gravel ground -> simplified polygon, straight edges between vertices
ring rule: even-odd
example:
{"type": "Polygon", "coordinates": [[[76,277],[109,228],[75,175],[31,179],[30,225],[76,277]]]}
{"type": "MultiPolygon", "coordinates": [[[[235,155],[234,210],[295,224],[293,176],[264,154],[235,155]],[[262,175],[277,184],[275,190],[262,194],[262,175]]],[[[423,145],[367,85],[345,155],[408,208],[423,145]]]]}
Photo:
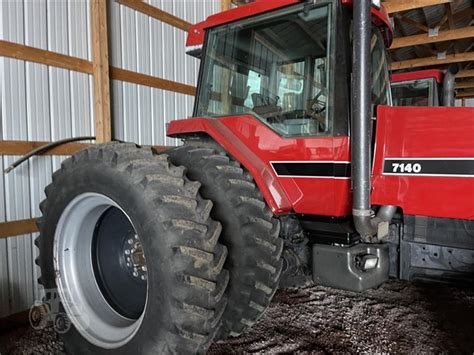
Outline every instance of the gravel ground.
{"type": "MultiPolygon", "coordinates": [[[[246,333],[239,337],[214,344],[209,350],[209,354],[250,353],[287,353],[291,352],[306,353],[356,353],[360,352],[377,353],[464,353],[474,354],[474,290],[453,287],[437,284],[412,284],[392,280],[377,290],[371,290],[361,294],[317,286],[298,289],[289,289],[277,293],[271,306],[258,323],[246,333]]],[[[62,345],[51,328],[37,333],[30,328],[20,328],[0,336],[0,354],[23,354],[62,353],[62,345]]]]}

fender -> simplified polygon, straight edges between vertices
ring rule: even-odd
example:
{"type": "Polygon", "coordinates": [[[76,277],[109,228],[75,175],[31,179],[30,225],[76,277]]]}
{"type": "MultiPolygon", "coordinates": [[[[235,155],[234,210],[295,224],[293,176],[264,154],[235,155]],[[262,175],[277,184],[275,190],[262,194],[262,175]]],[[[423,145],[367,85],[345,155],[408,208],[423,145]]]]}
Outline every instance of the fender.
{"type": "Polygon", "coordinates": [[[190,119],[178,120],[170,122],[167,132],[168,136],[177,138],[194,133],[206,133],[225,149],[225,151],[237,159],[251,174],[273,213],[278,214],[291,212],[292,206],[285,192],[274,173],[261,158],[240,141],[238,137],[218,119],[192,118],[190,119]]]}

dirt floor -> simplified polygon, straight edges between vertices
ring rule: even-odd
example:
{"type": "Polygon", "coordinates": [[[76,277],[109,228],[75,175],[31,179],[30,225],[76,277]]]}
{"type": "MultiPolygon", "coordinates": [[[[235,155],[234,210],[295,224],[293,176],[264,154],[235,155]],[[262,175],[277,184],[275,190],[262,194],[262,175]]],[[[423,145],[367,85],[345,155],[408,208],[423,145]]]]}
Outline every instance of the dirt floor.
{"type": "MultiPolygon", "coordinates": [[[[281,291],[277,293],[271,306],[259,322],[245,334],[237,338],[214,344],[209,350],[209,354],[250,353],[357,353],[361,352],[376,353],[409,353],[413,354],[428,353],[474,353],[474,290],[453,287],[437,284],[411,284],[392,280],[379,289],[366,292],[361,294],[331,289],[319,286],[281,291]]],[[[63,347],[52,330],[36,332],[29,328],[22,328],[0,335],[0,354],[22,354],[61,353],[63,347]]]]}

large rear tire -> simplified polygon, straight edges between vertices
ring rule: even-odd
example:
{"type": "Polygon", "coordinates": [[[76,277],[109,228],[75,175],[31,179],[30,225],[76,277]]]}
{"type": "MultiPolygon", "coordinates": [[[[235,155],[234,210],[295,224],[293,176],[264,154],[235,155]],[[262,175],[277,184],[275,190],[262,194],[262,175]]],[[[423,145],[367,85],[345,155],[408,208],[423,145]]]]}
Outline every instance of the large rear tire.
{"type": "MultiPolygon", "coordinates": [[[[40,236],[35,242],[41,251],[37,261],[42,273],[40,280],[49,295],[58,292],[60,303],[58,312],[65,312],[73,327],[61,335],[68,353],[82,354],[91,353],[147,354],[152,353],[188,353],[205,352],[216,334],[226,303],[224,293],[228,280],[228,273],[223,267],[227,253],[226,247],[218,243],[221,225],[209,217],[212,203],[199,195],[200,183],[187,180],[184,168],[172,165],[166,155],[154,155],[150,149],[142,149],[130,144],[111,143],[94,147],[80,152],[64,162],[60,170],[54,174],[52,184],[46,188],[46,199],[41,205],[40,236]]],[[[47,301],[50,307],[56,297],[51,297],[47,301]]]]}
{"type": "Polygon", "coordinates": [[[228,303],[223,316],[223,324],[217,339],[223,339],[229,336],[237,336],[254,324],[268,306],[277,288],[282,267],[281,257],[283,242],[279,237],[279,221],[274,217],[249,173],[235,160],[231,158],[220,148],[198,141],[191,141],[187,145],[170,150],[168,153],[173,163],[186,166],[189,178],[202,183],[201,195],[215,203],[211,215],[223,225],[220,241],[228,248],[229,253],[225,266],[230,272],[230,279],[227,291],[228,303]]]}

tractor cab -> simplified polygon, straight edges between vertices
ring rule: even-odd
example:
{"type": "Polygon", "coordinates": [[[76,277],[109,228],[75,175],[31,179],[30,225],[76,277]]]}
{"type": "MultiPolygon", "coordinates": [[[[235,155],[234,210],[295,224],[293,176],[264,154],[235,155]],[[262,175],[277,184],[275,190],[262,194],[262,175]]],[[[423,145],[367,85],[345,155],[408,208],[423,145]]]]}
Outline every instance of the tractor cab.
{"type": "Polygon", "coordinates": [[[393,101],[393,105],[398,106],[442,106],[442,92],[444,73],[440,70],[424,70],[405,73],[401,73],[393,74],[391,78],[391,86],[393,101]]]}
{"type": "MultiPolygon", "coordinates": [[[[309,137],[339,135],[347,135],[350,111],[351,61],[351,7],[341,1],[328,1],[307,2],[293,1],[293,6],[283,6],[273,11],[237,19],[222,25],[205,29],[205,44],[201,55],[202,65],[194,116],[213,118],[235,115],[251,115],[282,137],[309,137]]],[[[386,51],[386,44],[391,37],[385,23],[379,18],[374,23],[371,41],[372,79],[372,101],[374,105],[389,104],[391,99],[386,51]]],[[[263,6],[270,2],[259,1],[244,7],[249,12],[258,10],[258,5],[263,6]]]]}

